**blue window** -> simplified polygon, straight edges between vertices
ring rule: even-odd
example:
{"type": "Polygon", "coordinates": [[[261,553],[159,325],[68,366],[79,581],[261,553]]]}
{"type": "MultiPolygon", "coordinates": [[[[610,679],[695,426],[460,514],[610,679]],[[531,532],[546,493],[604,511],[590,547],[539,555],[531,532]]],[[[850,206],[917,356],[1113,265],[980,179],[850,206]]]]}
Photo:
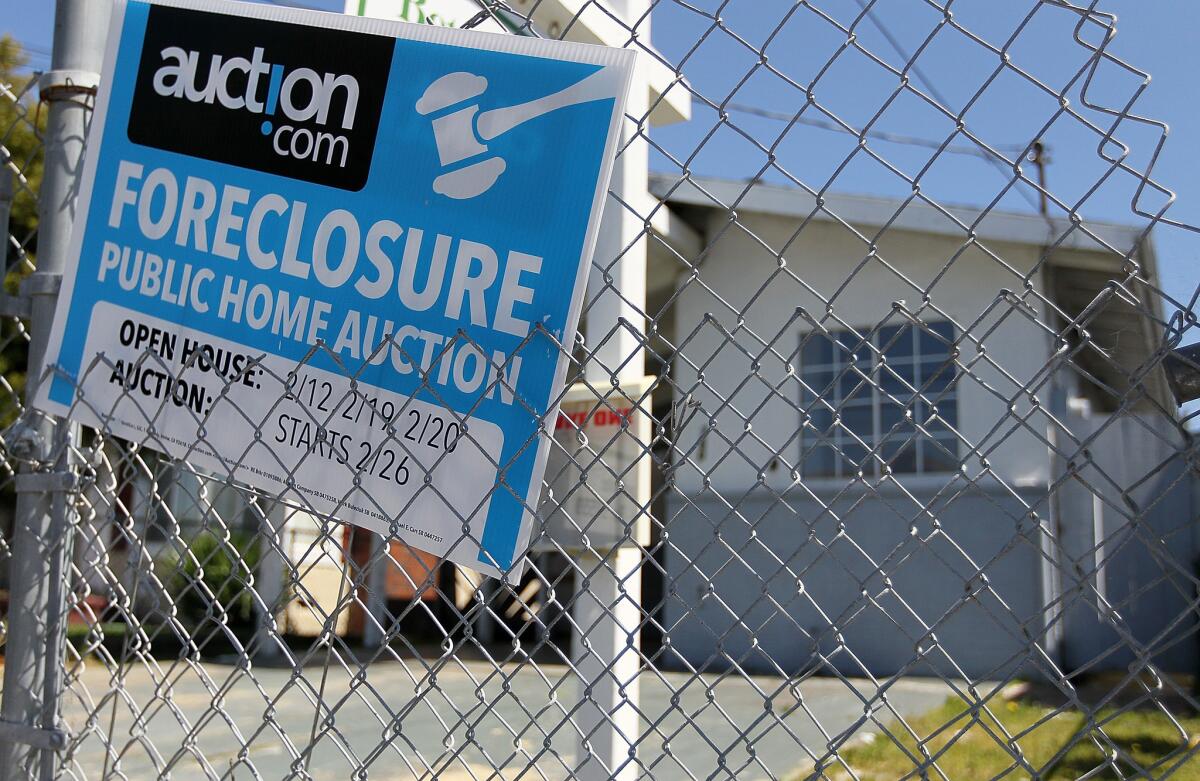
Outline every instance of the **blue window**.
{"type": "Polygon", "coordinates": [[[886,463],[893,473],[932,473],[953,471],[959,467],[958,442],[957,370],[954,328],[950,322],[940,321],[920,324],[886,325],[860,335],[848,330],[808,333],[801,340],[802,407],[804,424],[801,440],[801,470],[804,477],[844,477],[862,473],[877,477],[886,463]]]}

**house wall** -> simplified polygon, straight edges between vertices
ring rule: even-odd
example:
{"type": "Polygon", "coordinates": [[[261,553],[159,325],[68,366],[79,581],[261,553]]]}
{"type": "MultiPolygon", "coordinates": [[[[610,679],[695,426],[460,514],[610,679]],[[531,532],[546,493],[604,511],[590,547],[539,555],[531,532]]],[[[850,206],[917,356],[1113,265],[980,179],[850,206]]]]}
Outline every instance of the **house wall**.
{"type": "MultiPolygon", "coordinates": [[[[664,616],[674,652],[691,664],[721,667],[736,663],[752,671],[794,673],[814,664],[830,664],[847,674],[911,672],[989,677],[1006,675],[1027,662],[1028,635],[1043,632],[1044,583],[1039,528],[1054,512],[1046,499],[1053,466],[1045,437],[1048,422],[1023,386],[1035,387],[1039,405],[1049,405],[1052,393],[1044,374],[1051,348],[1040,303],[1029,291],[1042,291],[1038,246],[997,243],[963,250],[961,238],[888,230],[869,256],[870,233],[820,221],[800,227],[798,219],[741,212],[735,225],[721,212],[705,227],[710,245],[696,279],[683,278],[674,314],[676,400],[687,392],[701,406],[676,438],[685,456],[666,504],[665,531],[668,598],[664,616]],[[920,310],[922,320],[950,318],[971,335],[961,343],[958,415],[964,473],[898,476],[899,484],[855,488],[849,480],[793,476],[800,450],[798,344],[811,327],[803,312],[830,328],[870,328],[892,314],[895,303],[917,312],[926,298],[941,311],[920,310]],[[933,649],[911,667],[916,649],[933,649]]],[[[1064,649],[1088,643],[1088,623],[1071,607],[1064,649]]],[[[1055,262],[1091,266],[1106,262],[1101,254],[1069,249],[1058,253],[1055,262]]],[[[1072,518],[1071,529],[1092,521],[1075,505],[1059,510],[1072,518]]],[[[1149,631],[1162,620],[1150,616],[1139,631],[1149,631]]],[[[1178,599],[1160,612],[1178,615],[1178,599]]],[[[1128,566],[1146,567],[1144,555],[1128,566]]]]}
{"type": "Polygon", "coordinates": [[[908,674],[1001,679],[1024,667],[1028,642],[1024,631],[1039,632],[1041,609],[1036,538],[1021,509],[1037,497],[971,488],[936,497],[932,491],[916,492],[914,499],[930,505],[930,513],[914,521],[910,499],[888,489],[865,497],[856,492],[807,498],[795,491],[780,501],[757,493],[739,503],[735,513],[712,495],[672,503],[666,562],[669,580],[665,619],[673,654],[693,666],[721,670],[734,664],[751,672],[796,675],[812,668],[850,676],[908,674]]]}
{"type": "MultiPolygon", "coordinates": [[[[764,475],[766,485],[778,488],[791,484],[789,469],[799,455],[800,389],[795,375],[789,375],[787,359],[797,368],[800,337],[813,327],[796,313],[799,308],[831,330],[845,327],[825,314],[827,300],[841,322],[856,328],[875,326],[892,313],[894,301],[918,311],[925,293],[940,311],[970,331],[975,340],[963,341],[961,361],[972,368],[958,383],[961,435],[979,450],[973,457],[962,451],[970,475],[985,471],[984,463],[1011,486],[1044,484],[1049,471],[1043,443],[1009,413],[1009,398],[1023,415],[1032,407],[1019,391],[1044,368],[1050,348],[1036,297],[1026,296],[1027,306],[1015,308],[1003,299],[1005,291],[1022,292],[1038,254],[1037,248],[1017,245],[992,247],[1000,262],[978,249],[961,250],[961,239],[889,230],[879,242],[876,258],[866,259],[868,243],[845,227],[825,222],[809,223],[793,242],[796,219],[740,213],[739,224],[712,223],[707,230],[712,244],[695,283],[681,278],[683,289],[675,306],[675,321],[682,354],[673,367],[677,384],[692,394],[740,454],[696,424],[680,434],[685,446],[706,435],[704,453],[692,453],[694,467],[678,473],[679,486],[690,494],[707,478],[714,490],[741,495],[778,452],[786,461],[764,475]],[[788,265],[781,270],[775,253],[781,253],[788,265]]],[[[943,319],[943,315],[926,308],[920,315],[925,320],[943,319]]],[[[1034,274],[1027,284],[1040,292],[1041,276],[1034,274]]]]}
{"type": "Polygon", "coordinates": [[[1195,631],[1195,615],[1198,520],[1196,502],[1197,476],[1186,461],[1186,446],[1176,425],[1159,414],[1084,417],[1073,413],[1067,423],[1076,438],[1061,445],[1074,466],[1063,466],[1067,478],[1056,493],[1061,545],[1064,640],[1063,662],[1066,669],[1127,669],[1141,657],[1171,671],[1194,673],[1200,652],[1195,631]]]}

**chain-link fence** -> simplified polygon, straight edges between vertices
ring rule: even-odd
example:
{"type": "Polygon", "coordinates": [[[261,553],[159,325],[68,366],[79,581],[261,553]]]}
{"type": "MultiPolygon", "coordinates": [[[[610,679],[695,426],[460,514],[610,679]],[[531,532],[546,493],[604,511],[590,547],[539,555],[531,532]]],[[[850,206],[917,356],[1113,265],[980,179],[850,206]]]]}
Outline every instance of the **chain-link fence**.
{"type": "MultiPolygon", "coordinates": [[[[296,378],[319,353],[262,386],[304,410],[287,431],[226,406],[204,413],[126,393],[147,433],[138,442],[52,423],[22,405],[32,321],[53,293],[61,230],[81,144],[78,126],[93,97],[88,82],[28,78],[9,62],[0,91],[0,214],[8,220],[0,330],[0,415],[4,428],[0,513],[10,534],[0,550],[8,607],[3,732],[7,778],[472,778],[1200,778],[1196,567],[1200,561],[1196,449],[1178,404],[1196,364],[1171,351],[1196,337],[1195,293],[1163,288],[1155,249],[1164,233],[1194,253],[1196,228],[1174,219],[1155,167],[1166,129],[1138,107],[1149,77],[1113,53],[1117,22],[1102,2],[808,1],[514,0],[493,3],[462,25],[626,46],[641,51],[650,89],[634,96],[577,342],[559,417],[542,428],[554,443],[524,577],[494,581],[316,511],[286,487],[272,494],[231,479],[246,453],[218,453],[224,471],[167,459],[153,423],[163,415],[193,415],[198,449],[217,425],[256,428],[266,441],[302,440],[303,456],[279,455],[288,475],[314,459],[350,475],[364,466],[337,456],[331,421],[348,408],[402,420],[406,408],[378,410],[354,382],[328,398],[296,392],[296,378]]],[[[421,365],[423,395],[437,399],[440,366],[471,340],[462,333],[421,365]]],[[[486,392],[511,393],[510,366],[494,365],[486,392]]],[[[56,72],[99,67],[56,50],[56,72]]],[[[400,465],[412,444],[396,426],[388,438],[400,465]]],[[[407,507],[374,506],[398,530],[407,507]]],[[[388,335],[377,349],[421,361],[388,335]]],[[[518,495],[500,463],[495,491],[518,495]]]]}
{"type": "MultiPolygon", "coordinates": [[[[27,308],[22,308],[17,294],[20,282],[33,268],[31,255],[35,237],[37,199],[36,184],[41,172],[41,143],[35,85],[31,79],[13,80],[7,77],[0,87],[4,92],[0,107],[0,120],[5,130],[2,142],[6,167],[0,174],[0,221],[5,227],[5,275],[3,337],[4,373],[4,396],[2,417],[5,426],[11,425],[23,413],[22,394],[23,378],[28,348],[28,335],[20,316],[29,314],[27,308]]],[[[5,529],[12,529],[13,493],[17,461],[6,452],[4,465],[5,479],[3,510],[5,529]]],[[[10,552],[7,543],[10,535],[6,535],[1,572],[5,578],[4,589],[8,588],[7,577],[10,552]]]]}

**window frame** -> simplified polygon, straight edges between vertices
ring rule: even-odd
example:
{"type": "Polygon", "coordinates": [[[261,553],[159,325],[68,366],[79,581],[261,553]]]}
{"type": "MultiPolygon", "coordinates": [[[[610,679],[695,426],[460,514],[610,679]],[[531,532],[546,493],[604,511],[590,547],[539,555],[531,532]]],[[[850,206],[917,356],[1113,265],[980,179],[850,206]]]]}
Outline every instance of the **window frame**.
{"type": "Polygon", "coordinates": [[[870,328],[816,329],[801,333],[798,347],[801,421],[798,465],[803,479],[848,479],[862,471],[864,477],[882,477],[885,462],[894,476],[944,475],[958,471],[961,440],[958,430],[960,393],[958,383],[961,377],[956,346],[961,333],[949,319],[918,322],[886,322],[870,328]],[[851,409],[870,406],[871,431],[867,432],[851,427],[844,421],[848,401],[851,409]],[[885,406],[899,409],[901,420],[884,426],[885,406]],[[826,358],[814,364],[804,358],[815,343],[826,358]],[[908,333],[909,345],[897,350],[899,334],[908,333]],[[887,382],[898,385],[903,397],[882,387],[887,382]],[[911,433],[893,429],[909,418],[911,433]],[[911,457],[912,469],[897,467],[911,457]],[[930,353],[930,341],[938,346],[937,353],[930,353]]]}

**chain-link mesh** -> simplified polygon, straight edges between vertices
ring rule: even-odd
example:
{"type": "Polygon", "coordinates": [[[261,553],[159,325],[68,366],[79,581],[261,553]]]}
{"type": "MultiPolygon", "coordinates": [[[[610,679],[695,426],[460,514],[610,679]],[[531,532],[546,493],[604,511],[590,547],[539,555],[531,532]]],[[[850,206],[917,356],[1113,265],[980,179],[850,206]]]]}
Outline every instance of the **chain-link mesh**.
{"type": "MultiPolygon", "coordinates": [[[[207,778],[1134,778],[1197,777],[1197,454],[1162,367],[1173,347],[1195,340],[1195,303],[1171,296],[1158,277],[1153,228],[1195,245],[1195,228],[1171,218],[1171,192],[1154,177],[1166,126],[1138,112],[1149,76],[1113,54],[1117,22],[1101,2],[777,2],[495,1],[465,26],[500,23],[515,33],[588,40],[594,29],[643,54],[658,84],[628,118],[623,155],[650,148],[648,196],[609,193],[639,228],[596,255],[581,337],[573,346],[563,415],[541,426],[553,449],[527,570],[520,582],[485,580],[399,541],[338,523],[289,487],[255,489],[229,478],[251,453],[215,452],[220,471],[167,459],[155,422],[168,414],[194,417],[198,453],[215,427],[245,426],[288,476],[313,459],[349,477],[370,469],[419,483],[439,462],[415,456],[405,403],[385,408],[355,381],[361,371],[321,345],[288,376],[263,375],[262,389],[295,415],[285,433],[218,401],[210,411],[125,393],[119,413],[146,433],[137,442],[86,429],[73,443],[83,487],[72,493],[75,530],[66,609],[60,778],[207,778]],[[383,420],[387,442],[366,461],[341,453],[330,435],[343,415],[383,420]],[[304,374],[322,350],[343,368],[344,388],[306,387],[304,374]],[[624,287],[621,269],[642,253],[647,264],[645,297],[624,287]],[[624,546],[571,547],[553,529],[588,542],[615,527],[624,546]],[[633,315],[607,324],[598,314],[616,296],[633,315]],[[657,127],[686,98],[690,121],[657,127]],[[269,444],[277,436],[303,441],[304,455],[269,444]],[[1064,179],[1046,186],[1047,149],[1064,179]]],[[[13,182],[0,327],[0,416],[10,428],[20,417],[26,331],[18,282],[36,266],[35,204],[41,108],[28,78],[0,85],[5,170],[13,182]]],[[[424,358],[389,338],[377,350],[421,366],[423,395],[438,399],[440,365],[474,344],[464,332],[424,358]]],[[[444,409],[442,451],[473,445],[465,415],[444,409]]],[[[17,460],[6,433],[0,511],[9,523],[17,460]]],[[[514,394],[511,365],[492,363],[483,393],[514,394]]],[[[163,371],[162,358],[149,351],[134,369],[99,359],[87,372],[163,371]]],[[[367,507],[398,530],[408,507],[367,507]]],[[[497,462],[496,493],[523,494],[497,462]]],[[[463,538],[478,544],[479,517],[461,517],[463,538]]],[[[80,397],[103,420],[118,413],[80,397]]]]}
{"type": "MultiPolygon", "coordinates": [[[[15,478],[20,459],[28,454],[14,452],[11,428],[24,412],[22,396],[29,338],[22,316],[29,314],[19,295],[21,281],[33,270],[36,251],[37,186],[42,172],[42,130],[44,123],[37,101],[36,82],[30,77],[4,74],[9,77],[0,81],[0,224],[4,229],[4,288],[0,295],[0,418],[3,464],[0,468],[0,518],[6,531],[0,551],[0,584],[7,604],[9,559],[11,555],[9,544],[15,501],[15,478]]],[[[6,38],[0,45],[0,57],[15,64],[19,61],[19,51],[6,38]]]]}

